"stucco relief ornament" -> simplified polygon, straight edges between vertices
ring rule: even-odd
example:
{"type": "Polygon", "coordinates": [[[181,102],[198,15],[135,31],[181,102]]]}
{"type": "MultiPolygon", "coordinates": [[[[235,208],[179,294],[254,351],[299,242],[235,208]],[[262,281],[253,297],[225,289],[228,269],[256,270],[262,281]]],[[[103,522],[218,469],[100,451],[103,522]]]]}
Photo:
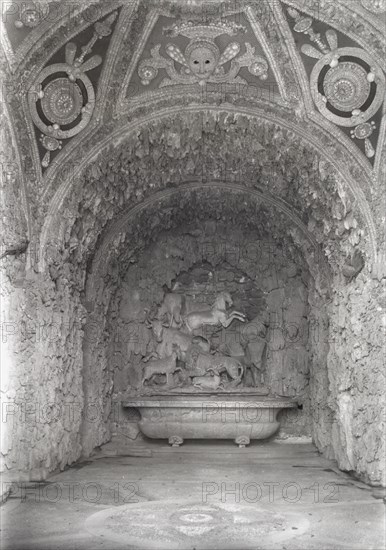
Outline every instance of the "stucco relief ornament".
{"type": "Polygon", "coordinates": [[[364,8],[373,13],[377,14],[386,12],[386,0],[361,0],[361,3],[364,8]]]}
{"type": "Polygon", "coordinates": [[[169,77],[161,82],[160,87],[176,84],[189,84],[198,83],[202,85],[208,82],[218,83],[231,82],[247,83],[244,79],[237,75],[242,67],[246,67],[251,74],[263,80],[268,78],[268,64],[265,58],[255,53],[255,48],[245,42],[246,52],[240,56],[241,46],[239,42],[230,42],[222,52],[214,39],[225,34],[232,36],[245,31],[244,27],[231,22],[216,22],[208,25],[196,24],[191,21],[186,21],[164,30],[164,34],[175,37],[180,35],[191,39],[183,52],[177,45],[170,43],[166,45],[165,51],[169,59],[160,53],[161,43],[154,47],[151,51],[151,57],[142,61],[138,67],[138,73],[143,85],[148,85],[158,74],[159,69],[165,69],[169,77]],[[224,67],[230,61],[230,66],[226,71],[224,67]]]}
{"type": "MultiPolygon", "coordinates": [[[[360,48],[347,47],[339,48],[337,33],[331,29],[326,32],[325,39],[313,30],[312,26],[313,22],[311,18],[302,16],[295,9],[289,8],[289,15],[295,19],[294,32],[306,34],[315,45],[306,44],[302,46],[301,50],[305,55],[318,60],[313,68],[310,79],[311,90],[318,110],[328,119],[340,126],[358,128],[353,134],[354,138],[363,139],[364,127],[369,133],[370,127],[363,125],[374,116],[384,101],[385,88],[385,77],[382,71],[374,62],[369,54],[360,48]]],[[[371,147],[367,146],[366,153],[368,157],[373,157],[371,147]]]]}
{"type": "Polygon", "coordinates": [[[32,29],[38,26],[47,16],[49,12],[49,0],[39,0],[39,2],[23,2],[19,7],[19,17],[15,20],[14,24],[17,29],[21,29],[26,28],[32,29]]]}
{"type": "Polygon", "coordinates": [[[46,168],[50,162],[50,153],[61,148],[62,144],[61,140],[71,138],[83,130],[90,121],[95,105],[95,94],[93,84],[85,73],[102,64],[102,58],[98,55],[94,55],[85,61],[85,57],[90,53],[97,40],[111,34],[111,26],[118,13],[114,12],[103,21],[94,24],[94,34],[87,44],[81,48],[81,54],[76,58],[77,48],[76,43],[68,42],[65,48],[65,62],[50,65],[42,70],[28,94],[29,106],[32,118],[37,127],[43,132],[40,139],[43,146],[47,151],[42,160],[42,166],[46,168]]]}
{"type": "Polygon", "coordinates": [[[375,151],[373,145],[369,139],[373,132],[376,128],[376,125],[374,121],[370,123],[366,122],[358,125],[354,130],[351,130],[351,136],[353,139],[364,140],[365,146],[365,151],[367,158],[371,158],[375,156],[375,151]]]}

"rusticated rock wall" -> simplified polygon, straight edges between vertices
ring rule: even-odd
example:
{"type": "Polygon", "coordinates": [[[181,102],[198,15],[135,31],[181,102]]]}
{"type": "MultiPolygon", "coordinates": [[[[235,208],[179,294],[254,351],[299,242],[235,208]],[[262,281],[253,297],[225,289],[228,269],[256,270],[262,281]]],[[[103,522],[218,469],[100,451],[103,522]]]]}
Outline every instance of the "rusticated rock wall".
{"type": "Polygon", "coordinates": [[[83,309],[76,294],[70,285],[58,285],[41,275],[29,274],[23,284],[23,288],[13,293],[8,310],[8,332],[13,331],[7,336],[9,359],[13,366],[10,376],[10,389],[5,393],[7,417],[8,444],[5,448],[5,468],[13,470],[12,480],[22,472],[33,478],[44,478],[48,472],[76,461],[81,453],[79,430],[83,407],[82,374],[83,309]]]}
{"type": "Polygon", "coordinates": [[[385,485],[385,459],[386,455],[385,442],[386,415],[385,400],[386,374],[384,369],[385,355],[385,292],[383,283],[364,273],[359,275],[355,281],[346,285],[344,281],[337,280],[332,304],[329,309],[330,313],[330,350],[328,358],[329,389],[330,393],[329,400],[334,412],[331,437],[334,453],[340,468],[353,472],[370,483],[385,485]]]}
{"type": "MultiPolygon", "coordinates": [[[[18,457],[18,440],[13,438],[16,434],[20,435],[23,428],[20,424],[16,426],[12,419],[12,412],[15,408],[14,403],[16,392],[20,385],[24,372],[23,366],[19,364],[17,354],[19,350],[21,317],[18,308],[18,301],[22,298],[23,292],[20,288],[25,275],[26,257],[22,252],[28,241],[28,214],[23,208],[23,188],[21,168],[18,163],[15,145],[9,120],[3,103],[0,103],[0,142],[9,144],[0,154],[0,176],[1,180],[0,193],[0,217],[1,221],[0,244],[0,290],[1,312],[1,419],[1,471],[6,480],[10,468],[14,467],[18,457]],[[20,248],[20,253],[6,255],[7,251],[20,248]]],[[[6,491],[3,484],[2,493],[6,491]]]]}
{"type": "Polygon", "coordinates": [[[312,283],[310,289],[310,320],[309,337],[310,359],[310,393],[313,423],[312,430],[313,440],[322,453],[337,461],[339,467],[374,485],[385,485],[385,421],[386,405],[385,388],[386,384],[384,367],[385,349],[384,343],[386,303],[384,281],[373,278],[365,268],[354,280],[349,281],[340,274],[334,276],[330,298],[325,304],[312,283]]]}
{"type": "MultiPolygon", "coordinates": [[[[355,208],[355,200],[332,166],[291,133],[274,124],[259,123],[245,116],[207,113],[201,117],[194,114],[153,123],[107,153],[87,170],[58,219],[63,227],[63,243],[54,242],[47,252],[47,271],[37,276],[25,254],[3,258],[2,291],[9,314],[5,320],[20,328],[7,336],[6,349],[12,374],[5,389],[5,399],[47,405],[41,422],[17,421],[16,414],[9,415],[11,434],[5,446],[5,465],[20,470],[52,470],[70,463],[111,438],[110,420],[114,384],[126,384],[112,377],[109,345],[112,329],[119,313],[114,294],[122,287],[125,273],[161,231],[171,231],[185,222],[189,213],[203,219],[214,213],[233,224],[240,217],[250,230],[256,218],[279,241],[288,236],[292,246],[300,248],[311,276],[301,283],[308,287],[308,305],[306,316],[308,335],[307,349],[285,348],[275,350],[272,383],[278,391],[297,392],[308,376],[304,361],[299,371],[293,360],[293,349],[308,355],[310,408],[312,416],[311,431],[317,447],[328,456],[336,458],[340,467],[352,471],[375,484],[384,483],[384,452],[382,436],[384,425],[382,355],[382,316],[385,310],[384,289],[369,271],[369,237],[355,208]],[[207,196],[181,196],[142,212],[131,225],[122,226],[107,253],[108,269],[94,277],[95,290],[91,301],[85,285],[92,275],[93,260],[99,248],[101,236],[112,219],[120,216],[127,207],[141,204],[156,192],[178,187],[191,180],[207,182],[207,196]],[[306,245],[300,230],[275,208],[256,207],[247,193],[236,192],[230,201],[233,210],[221,210],[225,194],[211,189],[210,180],[223,180],[285,200],[293,208],[320,248],[306,245]],[[350,282],[341,274],[355,248],[364,254],[365,268],[350,282]],[[55,410],[55,405],[75,402],[70,422],[55,410]],[[333,277],[328,281],[318,257],[319,252],[329,263],[333,277]],[[283,380],[283,372],[293,374],[283,380]]],[[[285,284],[270,289],[267,297],[273,312],[277,302],[288,303],[273,320],[279,324],[304,315],[304,298],[297,294],[302,287],[297,273],[288,277],[285,284]]],[[[8,184],[6,198],[16,224],[6,222],[6,244],[25,240],[28,230],[18,179],[8,184]]],[[[292,433],[305,433],[300,422],[292,433]]]]}
{"type": "Polygon", "coordinates": [[[0,256],[1,300],[1,400],[2,470],[5,482],[9,479],[16,480],[21,478],[42,479],[48,472],[77,460],[81,452],[79,430],[83,406],[81,366],[84,311],[79,300],[80,292],[76,288],[66,253],[60,254],[57,249],[57,276],[55,282],[48,274],[37,274],[33,268],[39,258],[39,250],[29,240],[28,207],[23,190],[23,183],[16,150],[5,112],[1,111],[0,127],[1,131],[0,141],[8,145],[1,158],[1,216],[2,224],[0,256]]]}
{"type": "MultiPolygon", "coordinates": [[[[311,274],[309,295],[310,307],[308,320],[313,322],[313,339],[309,342],[311,407],[313,418],[313,437],[320,450],[329,456],[336,457],[343,468],[346,450],[332,433],[344,431],[342,417],[337,416],[338,397],[333,381],[338,375],[332,360],[328,371],[325,362],[334,352],[335,344],[331,342],[332,312],[337,306],[331,305],[332,291],[347,284],[341,272],[356,247],[365,252],[369,238],[364,231],[362,221],[354,212],[354,201],[350,192],[343,186],[331,165],[302,148],[301,144],[277,127],[273,131],[266,123],[254,128],[254,122],[245,117],[232,116],[224,117],[219,115],[206,115],[201,119],[187,116],[185,120],[165,122],[161,130],[155,125],[136,135],[135,140],[113,150],[104,163],[94,166],[88,171],[79,210],[80,216],[73,229],[73,234],[83,235],[82,241],[92,245],[98,233],[97,228],[118,211],[117,205],[132,201],[137,204],[154,193],[170,185],[177,187],[188,178],[201,178],[203,173],[207,180],[221,178],[238,183],[245,182],[247,187],[268,186],[271,192],[293,204],[323,250],[322,254],[329,262],[334,278],[328,281],[318,261],[318,252],[310,252],[304,256],[311,274]],[[221,158],[230,158],[226,166],[202,150],[204,144],[207,151],[221,151],[221,158]],[[102,200],[93,206],[93,194],[98,191],[99,196],[106,196],[106,203],[102,200]],[[260,152],[246,151],[255,143],[261,144],[260,152]],[[232,162],[233,154],[244,162],[232,162]],[[280,155],[274,153],[279,149],[286,152],[280,155]],[[255,135],[256,140],[251,140],[250,135],[255,135]]],[[[287,228],[295,242],[302,248],[302,238],[299,231],[287,228]]],[[[359,438],[353,442],[356,455],[361,457],[361,443],[359,438]]],[[[126,259],[120,248],[118,255],[121,264],[128,266],[131,260],[126,259]]],[[[155,225],[160,223],[158,212],[150,217],[155,225]]],[[[75,251],[80,262],[83,254],[82,245],[75,251]]],[[[142,241],[139,235],[132,238],[131,242],[142,241]]],[[[248,219],[255,214],[248,212],[243,219],[248,219]]],[[[363,276],[371,276],[366,266],[363,276]]],[[[138,225],[146,225],[146,220],[142,218],[138,225]]],[[[194,203],[193,209],[202,207],[199,203],[194,203]]],[[[130,244],[131,257],[136,254],[130,244]]]]}

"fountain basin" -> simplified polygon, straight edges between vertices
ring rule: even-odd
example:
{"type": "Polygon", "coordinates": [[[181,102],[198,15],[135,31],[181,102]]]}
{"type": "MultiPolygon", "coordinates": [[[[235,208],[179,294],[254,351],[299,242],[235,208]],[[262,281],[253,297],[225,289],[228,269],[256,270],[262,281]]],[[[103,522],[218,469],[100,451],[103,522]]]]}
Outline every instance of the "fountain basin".
{"type": "Polygon", "coordinates": [[[160,439],[167,438],[171,446],[180,446],[185,439],[233,439],[239,447],[244,447],[249,444],[250,440],[265,439],[270,437],[278,430],[280,423],[277,418],[280,410],[298,408],[295,400],[283,398],[272,398],[242,394],[229,396],[217,395],[190,396],[173,395],[138,398],[125,401],[122,406],[139,409],[141,416],[138,427],[146,437],[160,439]]]}

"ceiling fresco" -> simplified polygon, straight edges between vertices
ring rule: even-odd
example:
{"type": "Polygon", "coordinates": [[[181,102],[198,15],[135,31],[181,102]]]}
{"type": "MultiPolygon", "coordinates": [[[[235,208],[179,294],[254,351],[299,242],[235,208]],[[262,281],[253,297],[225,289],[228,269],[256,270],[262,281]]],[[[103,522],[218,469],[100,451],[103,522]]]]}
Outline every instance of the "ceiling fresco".
{"type": "Polygon", "coordinates": [[[37,236],[47,222],[46,217],[59,209],[68,194],[72,193],[83,171],[112,144],[140,130],[142,126],[178,111],[200,112],[220,109],[268,120],[302,135],[325,153],[332,163],[337,162],[343,179],[354,194],[354,200],[367,222],[370,234],[376,234],[371,216],[376,212],[379,195],[375,184],[380,176],[382,152],[385,147],[385,25],[386,5],[383,0],[340,0],[333,3],[326,0],[182,1],[101,0],[72,3],[42,0],[10,2],[3,10],[3,46],[2,67],[7,80],[3,92],[8,113],[13,125],[21,159],[27,200],[37,205],[44,218],[36,221],[33,231],[37,236]]]}

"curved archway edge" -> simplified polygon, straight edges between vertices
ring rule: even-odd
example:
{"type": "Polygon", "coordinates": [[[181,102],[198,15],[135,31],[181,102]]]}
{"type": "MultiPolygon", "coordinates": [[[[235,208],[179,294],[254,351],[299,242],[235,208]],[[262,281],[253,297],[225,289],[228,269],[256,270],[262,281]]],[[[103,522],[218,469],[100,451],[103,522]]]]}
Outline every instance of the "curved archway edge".
{"type": "MultiPolygon", "coordinates": [[[[119,219],[112,223],[106,231],[105,235],[97,251],[94,259],[91,273],[87,280],[86,293],[86,300],[93,300],[93,291],[95,287],[96,279],[100,277],[108,263],[109,257],[108,253],[115,238],[125,227],[130,219],[134,218],[138,213],[149,207],[153,204],[178,194],[186,192],[192,192],[207,189],[224,191],[229,192],[239,192],[248,195],[254,199],[275,208],[286,216],[303,235],[313,248],[318,255],[320,247],[301,219],[294,213],[285,201],[269,195],[258,189],[249,189],[241,185],[235,184],[216,182],[205,183],[193,182],[184,184],[174,188],[156,192],[141,203],[133,207],[129,208],[121,215],[119,219]]],[[[323,262],[322,256],[316,260],[323,262]]]]}
{"type": "MultiPolygon", "coordinates": [[[[52,235],[58,235],[58,225],[56,221],[56,214],[59,213],[65,200],[70,194],[74,183],[89,165],[97,159],[112,143],[117,144],[125,140],[133,133],[155,121],[161,121],[171,116],[192,113],[223,112],[227,114],[235,114],[244,115],[276,124],[296,134],[300,139],[304,140],[327,161],[331,163],[341,176],[344,183],[354,196],[356,204],[365,222],[369,239],[369,254],[373,265],[377,260],[377,244],[376,229],[371,210],[363,191],[357,182],[353,180],[339,170],[339,164],[330,150],[323,150],[323,145],[313,133],[307,131],[303,128],[297,127],[285,120],[277,117],[273,120],[263,114],[247,108],[215,107],[190,106],[177,109],[169,108],[139,119],[118,129],[92,148],[75,169],[60,186],[54,194],[49,204],[47,214],[38,240],[42,251],[52,239],[52,235]]],[[[40,254],[39,271],[45,271],[45,261],[44,254],[40,254]]]]}

